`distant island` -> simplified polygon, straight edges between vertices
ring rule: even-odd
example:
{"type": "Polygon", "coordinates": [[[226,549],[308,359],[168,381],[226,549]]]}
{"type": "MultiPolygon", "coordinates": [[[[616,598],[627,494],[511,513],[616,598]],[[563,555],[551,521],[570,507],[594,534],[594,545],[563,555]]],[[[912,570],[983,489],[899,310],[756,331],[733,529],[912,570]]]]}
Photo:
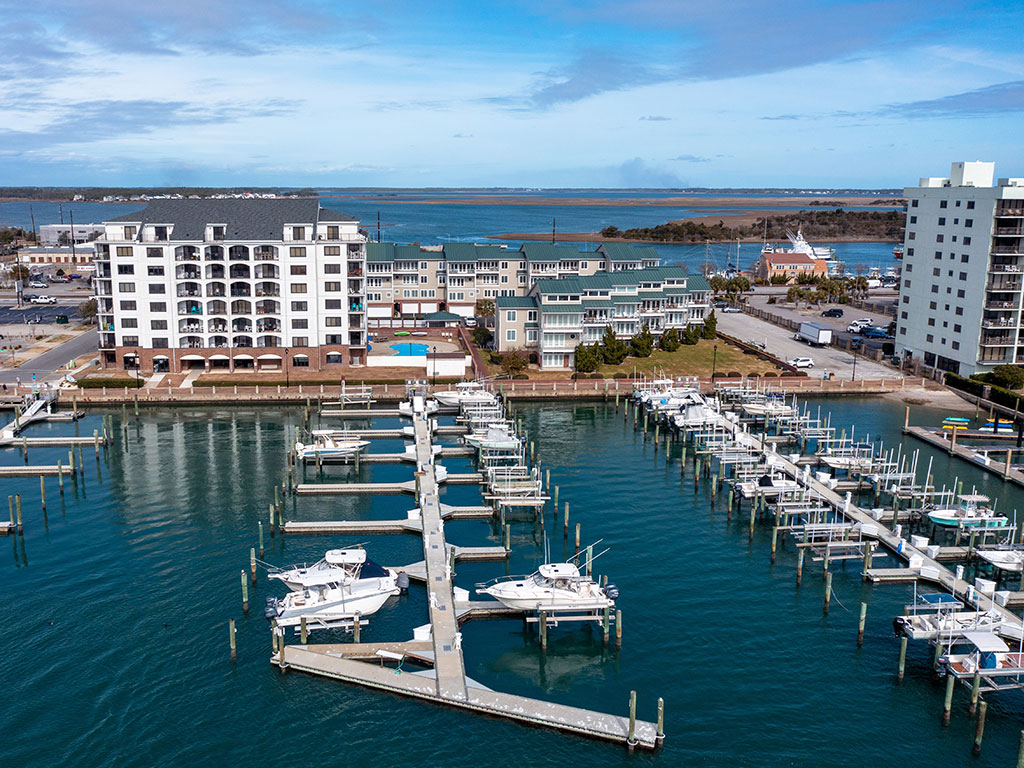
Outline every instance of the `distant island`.
{"type": "Polygon", "coordinates": [[[159,198],[204,198],[249,196],[260,197],[314,197],[319,194],[312,188],[296,189],[245,187],[214,188],[208,187],[152,187],[148,188],[98,187],[0,187],[0,200],[9,201],[88,202],[133,202],[159,198]]]}

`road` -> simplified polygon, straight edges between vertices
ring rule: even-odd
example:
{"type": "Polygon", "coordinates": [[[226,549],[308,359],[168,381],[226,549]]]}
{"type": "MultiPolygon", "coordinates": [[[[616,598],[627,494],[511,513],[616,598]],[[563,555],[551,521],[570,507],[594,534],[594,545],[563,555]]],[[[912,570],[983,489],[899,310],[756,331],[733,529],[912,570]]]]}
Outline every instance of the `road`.
{"type": "Polygon", "coordinates": [[[0,370],[0,383],[14,383],[20,378],[22,384],[31,383],[34,373],[37,381],[42,381],[71,360],[98,349],[98,330],[91,330],[45,352],[17,368],[0,370]]]}
{"type": "MultiPolygon", "coordinates": [[[[799,322],[812,322],[832,328],[837,339],[861,339],[869,349],[882,346],[882,340],[867,340],[856,334],[848,333],[846,329],[852,321],[863,318],[870,319],[873,325],[885,329],[894,318],[877,312],[836,305],[822,305],[822,309],[810,309],[802,308],[798,310],[787,304],[779,304],[771,305],[767,304],[768,294],[752,294],[747,300],[750,306],[799,322]],[[845,314],[839,318],[822,317],[820,312],[833,307],[839,307],[845,314]]],[[[888,297],[878,297],[877,302],[882,303],[888,297]]]]}
{"type": "Polygon", "coordinates": [[[743,313],[716,313],[718,330],[743,341],[766,345],[766,351],[785,360],[797,357],[812,357],[815,366],[806,372],[812,378],[820,378],[825,370],[836,373],[836,378],[852,380],[855,374],[856,379],[894,378],[899,375],[897,371],[880,363],[873,362],[833,347],[812,347],[804,342],[795,340],[793,332],[743,313]]]}

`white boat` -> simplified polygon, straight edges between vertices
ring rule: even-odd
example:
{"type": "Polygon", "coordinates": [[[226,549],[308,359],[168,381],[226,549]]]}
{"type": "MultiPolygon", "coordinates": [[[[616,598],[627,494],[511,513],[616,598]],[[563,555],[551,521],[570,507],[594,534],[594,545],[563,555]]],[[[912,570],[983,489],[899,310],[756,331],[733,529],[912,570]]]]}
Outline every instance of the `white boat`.
{"type": "Polygon", "coordinates": [[[990,632],[980,631],[964,632],[963,639],[968,644],[966,648],[949,652],[939,657],[939,666],[958,679],[973,678],[976,672],[982,679],[1006,676],[1018,676],[1024,673],[1024,653],[1011,651],[1004,640],[990,632]]]}
{"type": "Polygon", "coordinates": [[[718,415],[702,396],[699,401],[694,399],[681,406],[679,412],[671,416],[671,422],[676,428],[683,429],[700,427],[715,423],[718,415]]]}
{"type": "Polygon", "coordinates": [[[998,569],[1012,573],[1021,573],[1024,568],[1024,551],[1017,549],[994,549],[990,550],[976,550],[976,554],[981,558],[998,569]]]}
{"type": "Polygon", "coordinates": [[[314,430],[312,434],[313,442],[307,445],[298,440],[295,445],[296,456],[303,461],[316,461],[318,455],[321,460],[343,457],[349,457],[371,444],[368,441],[346,436],[343,432],[328,430],[314,430]]]}
{"type": "Polygon", "coordinates": [[[434,399],[443,406],[450,407],[458,407],[463,404],[480,403],[495,403],[495,397],[484,389],[482,384],[475,382],[460,382],[455,385],[455,389],[439,391],[434,393],[434,399]]]}
{"type": "Polygon", "coordinates": [[[427,415],[432,415],[437,413],[439,409],[439,403],[435,400],[429,400],[423,401],[422,397],[417,395],[415,399],[411,401],[400,402],[398,406],[399,413],[404,416],[411,417],[419,413],[424,413],[427,415]]]}
{"type": "Polygon", "coordinates": [[[612,584],[602,587],[591,578],[580,574],[578,567],[572,563],[548,563],[540,566],[536,572],[524,578],[520,577],[499,581],[495,584],[477,589],[477,593],[492,596],[507,607],[519,610],[555,612],[597,611],[613,607],[618,594],[617,588],[612,584]]]}
{"type": "Polygon", "coordinates": [[[960,505],[941,507],[928,512],[929,520],[939,526],[972,528],[1005,526],[1009,521],[1006,517],[998,514],[987,506],[989,498],[981,494],[965,494],[960,497],[960,505]]]}
{"type": "Polygon", "coordinates": [[[905,615],[895,618],[894,625],[900,634],[905,634],[909,639],[930,641],[946,639],[944,642],[961,637],[967,632],[976,631],[996,632],[1004,621],[1002,615],[995,611],[986,612],[976,611],[959,611],[943,612],[936,612],[905,615]]]}
{"type": "Polygon", "coordinates": [[[737,486],[744,498],[752,498],[758,494],[767,497],[776,497],[788,493],[792,493],[800,490],[802,486],[798,481],[782,477],[772,476],[764,473],[757,481],[751,480],[738,483],[737,486]]]}
{"type": "Polygon", "coordinates": [[[282,627],[297,626],[305,616],[308,630],[350,625],[356,616],[365,617],[378,611],[391,596],[399,594],[395,572],[367,560],[360,567],[358,577],[324,583],[290,592],[283,598],[268,597],[265,609],[265,617],[282,627]]]}
{"type": "Polygon", "coordinates": [[[367,559],[367,552],[362,549],[334,549],[326,552],[323,558],[311,565],[303,564],[270,571],[267,578],[282,581],[292,592],[334,583],[346,583],[359,579],[364,567],[369,571],[381,567],[367,559]]]}
{"type": "Polygon", "coordinates": [[[819,458],[821,462],[832,469],[858,473],[870,473],[874,468],[874,461],[872,457],[868,456],[852,454],[826,454],[819,454],[819,458]]]}
{"type": "Polygon", "coordinates": [[[515,450],[521,446],[521,442],[517,435],[512,431],[510,425],[506,424],[492,424],[484,431],[465,435],[464,439],[467,444],[479,450],[515,450]]]}

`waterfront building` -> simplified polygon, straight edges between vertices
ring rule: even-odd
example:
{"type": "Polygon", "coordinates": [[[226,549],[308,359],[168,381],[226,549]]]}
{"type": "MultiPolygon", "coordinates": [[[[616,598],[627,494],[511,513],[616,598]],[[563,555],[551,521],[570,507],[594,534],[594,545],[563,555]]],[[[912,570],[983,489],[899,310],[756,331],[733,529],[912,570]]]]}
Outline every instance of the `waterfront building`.
{"type": "MultiPolygon", "coordinates": [[[[39,241],[42,246],[72,245],[72,226],[68,224],[46,224],[39,227],[39,241]]],[[[73,243],[78,244],[90,242],[103,234],[105,230],[103,224],[82,224],[73,226],[73,243]]]]}
{"type": "Polygon", "coordinates": [[[966,376],[988,370],[1000,364],[1024,364],[1024,318],[1021,313],[1024,290],[1024,178],[1003,178],[994,183],[994,163],[986,162],[953,162],[949,178],[922,178],[918,186],[905,188],[907,203],[902,275],[896,329],[895,352],[902,360],[966,376]]]}
{"type": "Polygon", "coordinates": [[[574,368],[575,350],[578,345],[599,343],[609,325],[618,338],[628,339],[639,333],[646,324],[656,338],[670,328],[682,329],[690,325],[703,325],[709,310],[710,288],[704,276],[688,274],[684,267],[649,267],[636,269],[606,271],[587,276],[538,280],[525,296],[499,297],[496,301],[495,349],[500,352],[521,349],[535,355],[542,370],[565,370],[574,368]]]}
{"type": "Polygon", "coordinates": [[[593,251],[586,252],[572,246],[543,243],[526,243],[517,250],[494,244],[447,243],[435,246],[400,245],[392,243],[368,243],[367,248],[367,311],[371,327],[389,327],[393,324],[415,323],[436,312],[448,312],[467,317],[475,315],[477,301],[524,295],[540,280],[593,275],[597,273],[658,266],[660,258],[653,248],[619,243],[603,244],[593,251]]]}
{"type": "Polygon", "coordinates": [[[96,282],[102,366],[157,371],[323,369],[344,364],[363,365],[367,344],[364,274],[366,238],[356,219],[320,206],[318,199],[153,200],[145,209],[104,222],[105,235],[96,243],[96,282]]]}
{"type": "Polygon", "coordinates": [[[69,271],[67,267],[92,269],[95,249],[95,244],[91,242],[72,246],[43,246],[19,248],[16,261],[31,268],[37,266],[60,268],[69,271]]]}

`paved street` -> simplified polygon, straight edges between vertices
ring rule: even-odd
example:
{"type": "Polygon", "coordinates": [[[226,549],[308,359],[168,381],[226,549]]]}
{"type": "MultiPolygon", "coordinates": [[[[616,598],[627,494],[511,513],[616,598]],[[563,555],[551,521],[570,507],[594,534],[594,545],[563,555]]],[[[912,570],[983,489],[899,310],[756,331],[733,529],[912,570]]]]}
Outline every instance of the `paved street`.
{"type": "Polygon", "coordinates": [[[31,382],[33,373],[40,382],[71,360],[98,349],[98,330],[90,330],[40,355],[34,359],[17,368],[0,370],[0,383],[15,383],[19,377],[23,384],[31,382]]]}

